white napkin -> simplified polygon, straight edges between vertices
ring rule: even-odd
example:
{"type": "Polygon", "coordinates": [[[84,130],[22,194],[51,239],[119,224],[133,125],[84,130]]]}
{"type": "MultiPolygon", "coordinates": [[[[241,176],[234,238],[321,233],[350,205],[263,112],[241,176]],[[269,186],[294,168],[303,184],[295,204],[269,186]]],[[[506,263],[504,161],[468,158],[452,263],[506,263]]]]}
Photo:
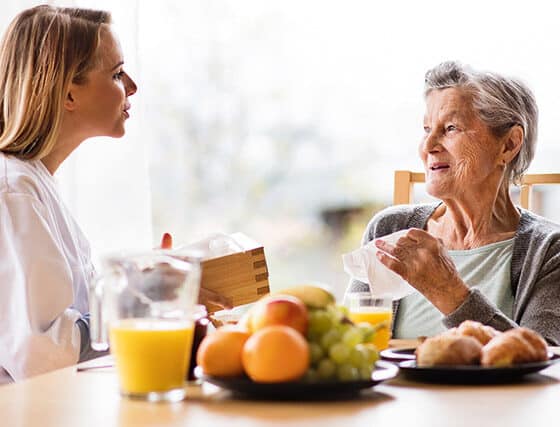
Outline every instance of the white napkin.
{"type": "MultiPolygon", "coordinates": [[[[344,254],[342,256],[345,271],[356,280],[369,284],[370,289],[374,296],[382,298],[390,298],[394,300],[400,299],[417,291],[412,286],[398,275],[386,267],[377,259],[376,254],[378,250],[375,246],[373,240],[364,246],[350,253],[344,254]]],[[[407,232],[407,230],[402,230],[383,237],[382,240],[394,245],[399,238],[407,232]]]]}
{"type": "Polygon", "coordinates": [[[194,256],[205,260],[224,256],[240,252],[244,250],[243,246],[236,241],[233,236],[222,233],[215,233],[202,240],[175,248],[171,251],[177,255],[194,256]]]}

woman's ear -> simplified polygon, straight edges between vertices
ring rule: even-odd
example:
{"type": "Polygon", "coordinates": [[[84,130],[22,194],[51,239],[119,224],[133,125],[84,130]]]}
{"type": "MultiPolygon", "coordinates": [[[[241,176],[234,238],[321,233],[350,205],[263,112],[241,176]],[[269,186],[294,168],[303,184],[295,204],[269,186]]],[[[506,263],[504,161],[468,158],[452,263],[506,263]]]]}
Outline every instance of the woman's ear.
{"type": "Polygon", "coordinates": [[[501,156],[501,161],[505,164],[510,163],[517,155],[521,149],[523,144],[524,134],[523,128],[519,125],[514,125],[506,135],[504,140],[503,145],[501,156]]]}
{"type": "Polygon", "coordinates": [[[70,85],[68,92],[64,101],[64,108],[68,111],[74,111],[76,108],[76,103],[74,95],[73,85],[70,85]]]}

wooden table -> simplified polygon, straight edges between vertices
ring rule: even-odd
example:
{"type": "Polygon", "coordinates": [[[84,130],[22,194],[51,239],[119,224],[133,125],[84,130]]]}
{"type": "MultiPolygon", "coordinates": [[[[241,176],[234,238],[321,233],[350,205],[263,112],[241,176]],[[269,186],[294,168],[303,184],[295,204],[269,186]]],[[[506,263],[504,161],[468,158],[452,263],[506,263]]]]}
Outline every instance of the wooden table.
{"type": "MultiPolygon", "coordinates": [[[[314,402],[270,402],[233,399],[229,393],[210,385],[189,387],[189,399],[175,404],[141,402],[120,397],[114,368],[97,369],[80,372],[74,367],[59,370],[15,384],[0,386],[0,427],[37,426],[77,427],[90,426],[205,426],[209,427],[294,426],[357,426],[361,427],[378,426],[450,427],[517,426],[524,427],[560,425],[560,362],[539,374],[531,375],[522,383],[509,385],[457,386],[432,385],[408,382],[399,378],[377,386],[350,400],[314,402]]],[[[102,358],[96,363],[104,363],[108,359],[102,358]]]]}

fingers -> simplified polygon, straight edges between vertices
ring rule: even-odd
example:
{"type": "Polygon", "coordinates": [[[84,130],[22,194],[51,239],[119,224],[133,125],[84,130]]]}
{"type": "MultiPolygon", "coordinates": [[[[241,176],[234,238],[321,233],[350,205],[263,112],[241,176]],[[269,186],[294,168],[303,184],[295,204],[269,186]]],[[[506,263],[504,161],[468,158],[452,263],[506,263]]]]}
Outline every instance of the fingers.
{"type": "Polygon", "coordinates": [[[401,259],[405,258],[409,252],[414,250],[418,247],[417,243],[403,236],[393,245],[381,239],[375,240],[375,246],[380,250],[396,258],[401,259]]]}
{"type": "Polygon", "coordinates": [[[379,251],[376,254],[376,256],[381,263],[394,272],[400,276],[404,278],[403,275],[406,271],[404,264],[399,260],[383,252],[379,251]]]}
{"type": "Polygon", "coordinates": [[[430,247],[430,242],[435,239],[426,232],[419,229],[409,229],[406,233],[397,240],[395,244],[391,244],[381,238],[375,240],[375,245],[378,249],[376,256],[382,264],[406,280],[408,280],[411,272],[416,269],[420,252],[424,253],[426,248],[430,247]]]}
{"type": "Polygon", "coordinates": [[[414,242],[418,245],[423,245],[429,247],[434,247],[439,245],[443,245],[442,240],[433,236],[424,230],[419,229],[415,228],[410,228],[407,233],[406,236],[409,240],[414,242]]]}
{"type": "Polygon", "coordinates": [[[430,236],[429,235],[429,234],[423,230],[414,228],[412,228],[407,231],[406,236],[409,240],[419,243],[425,239],[426,235],[430,236]]]}
{"type": "Polygon", "coordinates": [[[170,234],[166,232],[166,233],[163,234],[161,242],[161,249],[171,249],[173,244],[171,234],[170,234]]]}
{"type": "Polygon", "coordinates": [[[408,252],[416,250],[421,247],[433,248],[435,243],[436,247],[440,239],[436,239],[424,230],[413,228],[411,228],[392,245],[381,238],[375,240],[375,246],[382,251],[386,252],[394,257],[399,258],[406,255],[408,252]]]}

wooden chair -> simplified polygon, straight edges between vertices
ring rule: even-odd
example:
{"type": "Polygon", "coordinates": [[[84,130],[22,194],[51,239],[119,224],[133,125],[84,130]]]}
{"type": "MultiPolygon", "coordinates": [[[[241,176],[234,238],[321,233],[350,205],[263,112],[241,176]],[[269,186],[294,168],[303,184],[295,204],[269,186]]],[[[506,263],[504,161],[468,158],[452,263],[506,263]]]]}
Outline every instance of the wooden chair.
{"type": "MultiPolygon", "coordinates": [[[[425,183],[425,174],[422,172],[415,172],[403,170],[396,170],[394,177],[394,191],[393,204],[410,204],[413,200],[413,185],[416,183],[425,183]]],[[[560,174],[528,174],[523,176],[520,188],[520,206],[525,209],[532,210],[532,186],[544,184],[560,184],[560,174]]]]}

